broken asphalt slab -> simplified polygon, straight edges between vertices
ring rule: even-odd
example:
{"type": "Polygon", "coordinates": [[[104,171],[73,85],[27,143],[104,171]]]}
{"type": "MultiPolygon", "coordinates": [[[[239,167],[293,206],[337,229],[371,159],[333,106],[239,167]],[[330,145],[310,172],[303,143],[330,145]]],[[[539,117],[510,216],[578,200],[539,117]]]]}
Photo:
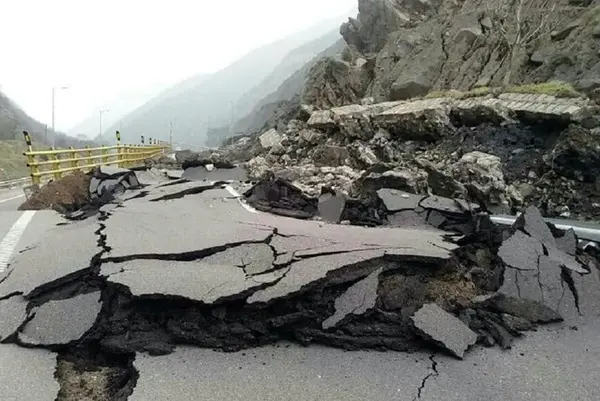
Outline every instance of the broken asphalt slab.
{"type": "Polygon", "coordinates": [[[89,272],[92,258],[102,250],[98,245],[99,236],[95,233],[100,227],[94,219],[52,228],[30,248],[14,256],[9,265],[6,278],[0,284],[0,298],[19,293],[26,297],[30,297],[45,290],[76,278],[89,272]]]}
{"type": "Polygon", "coordinates": [[[41,346],[50,347],[67,345],[82,338],[93,326],[103,305],[100,301],[101,291],[96,291],[90,293],[78,295],[69,299],[52,300],[32,310],[32,316],[21,329],[18,335],[19,343],[30,346],[41,346]]]}
{"type": "Polygon", "coordinates": [[[247,217],[248,212],[239,206],[236,200],[225,201],[206,197],[199,198],[194,196],[165,202],[143,202],[125,203],[124,207],[114,210],[105,222],[106,245],[112,249],[108,255],[111,259],[128,258],[138,255],[177,255],[187,253],[192,257],[194,253],[198,254],[195,258],[199,258],[205,250],[225,250],[229,244],[256,243],[264,242],[273,232],[272,228],[263,226],[243,224],[237,222],[247,217]]]}
{"type": "MultiPolygon", "coordinates": [[[[433,334],[448,333],[443,342],[459,356],[464,333],[452,329],[457,315],[487,345],[497,342],[504,346],[521,333],[546,320],[531,315],[532,322],[522,320],[514,304],[468,306],[471,320],[463,320],[461,313],[473,296],[497,290],[501,282],[482,288],[468,277],[473,261],[462,252],[475,252],[478,246],[491,260],[476,266],[482,269],[502,269],[498,259],[494,256],[501,241],[487,243],[477,236],[461,237],[432,227],[421,228],[359,227],[288,218],[245,210],[223,188],[210,188],[197,193],[180,192],[199,187],[189,183],[163,186],[172,195],[182,195],[168,200],[155,200],[163,195],[157,187],[150,188],[145,196],[123,202],[103,215],[100,224],[88,226],[96,239],[94,269],[87,269],[81,276],[102,288],[104,308],[85,337],[75,345],[82,348],[98,343],[104,352],[126,355],[140,351],[164,355],[183,343],[232,351],[292,338],[302,344],[319,343],[350,349],[368,348],[403,350],[415,350],[426,346],[424,330],[417,331],[409,316],[433,298],[444,308],[444,323],[433,334]],[[385,299],[401,299],[407,287],[390,284],[394,278],[416,278],[413,284],[422,288],[423,297],[405,302],[379,302],[385,299]],[[459,247],[457,238],[475,248],[459,247]],[[439,293],[429,292],[438,288],[444,289],[439,293]]],[[[44,292],[42,308],[50,302],[65,302],[65,289],[44,292]]],[[[82,281],[69,286],[69,298],[76,296],[84,287],[82,281]]],[[[532,305],[523,301],[519,308],[526,309],[532,305]]],[[[40,300],[34,299],[32,307],[40,306],[40,300]]]]}
{"type": "Polygon", "coordinates": [[[464,353],[472,346],[476,343],[478,336],[458,318],[434,304],[426,304],[417,311],[412,318],[413,323],[420,334],[424,339],[432,342],[442,348],[447,350],[452,354],[460,359],[464,358],[464,353]]]}
{"type": "MultiPolygon", "coordinates": [[[[534,300],[556,312],[570,320],[581,314],[580,303],[582,298],[575,283],[580,282],[577,278],[582,277],[584,283],[591,272],[578,261],[576,255],[578,249],[574,248],[573,232],[565,232],[563,236],[557,239],[537,209],[529,207],[517,220],[511,229],[513,234],[505,240],[499,249],[498,254],[506,266],[504,274],[504,283],[499,292],[516,297],[534,300]]],[[[594,295],[589,298],[593,299],[600,297],[600,286],[594,295]]],[[[586,281],[592,281],[591,277],[586,281]]]]}
{"type": "Polygon", "coordinates": [[[379,268],[365,278],[350,287],[339,297],[335,301],[335,313],[324,321],[321,326],[326,330],[333,327],[349,315],[353,315],[357,316],[363,314],[376,306],[377,296],[377,292],[379,285],[379,276],[382,272],[382,268],[379,268]]]}

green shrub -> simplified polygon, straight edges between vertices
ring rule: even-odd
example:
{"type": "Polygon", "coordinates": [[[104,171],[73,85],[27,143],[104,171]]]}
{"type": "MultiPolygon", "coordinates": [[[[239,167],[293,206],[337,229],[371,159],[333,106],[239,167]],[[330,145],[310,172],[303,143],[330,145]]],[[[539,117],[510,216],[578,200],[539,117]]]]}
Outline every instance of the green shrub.
{"type": "Polygon", "coordinates": [[[536,94],[540,94],[549,95],[561,98],[575,98],[583,96],[573,88],[570,84],[559,81],[551,81],[546,83],[517,85],[508,87],[504,92],[513,93],[536,94]]]}

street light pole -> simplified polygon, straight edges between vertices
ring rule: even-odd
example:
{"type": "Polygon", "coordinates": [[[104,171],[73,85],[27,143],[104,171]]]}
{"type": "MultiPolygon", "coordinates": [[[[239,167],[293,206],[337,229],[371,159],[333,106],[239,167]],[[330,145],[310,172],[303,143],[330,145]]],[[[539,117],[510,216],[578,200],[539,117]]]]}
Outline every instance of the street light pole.
{"type": "MultiPolygon", "coordinates": [[[[52,89],[52,122],[51,120],[52,126],[52,148],[54,148],[55,144],[56,131],[55,130],[55,102],[56,90],[57,88],[53,86],[52,89]]],[[[58,89],[63,90],[65,90],[69,88],[69,86],[63,86],[58,88],[58,89]]]]}
{"type": "Polygon", "coordinates": [[[100,128],[99,136],[101,137],[103,133],[102,126],[102,120],[103,114],[111,110],[107,109],[103,109],[99,111],[99,130],[100,128]]]}

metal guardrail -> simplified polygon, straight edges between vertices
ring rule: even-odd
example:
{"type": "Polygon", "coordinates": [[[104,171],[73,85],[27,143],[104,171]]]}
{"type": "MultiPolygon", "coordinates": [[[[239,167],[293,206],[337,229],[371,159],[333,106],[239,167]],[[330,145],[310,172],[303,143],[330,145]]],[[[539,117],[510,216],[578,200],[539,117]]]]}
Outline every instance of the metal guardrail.
{"type": "Polygon", "coordinates": [[[23,131],[28,150],[23,153],[27,160],[27,165],[30,169],[30,175],[33,185],[40,185],[42,177],[51,176],[58,180],[66,173],[90,170],[99,166],[117,165],[119,167],[134,167],[149,159],[162,154],[170,146],[156,140],[147,145],[140,145],[120,144],[120,134],[117,130],[117,145],[113,146],[89,147],[78,149],[71,148],[67,149],[33,150],[30,137],[27,131],[23,131]]]}
{"type": "MultiPolygon", "coordinates": [[[[600,225],[595,223],[572,220],[562,219],[545,218],[546,221],[555,225],[558,229],[565,230],[573,229],[575,233],[580,240],[585,240],[597,242],[600,242],[600,225]]],[[[504,225],[512,225],[519,216],[501,215],[490,215],[491,220],[497,224],[504,225]]]]}
{"type": "Polygon", "coordinates": [[[0,188],[11,188],[23,185],[27,183],[31,178],[29,177],[25,177],[21,178],[15,179],[10,180],[0,181],[0,188]]]}

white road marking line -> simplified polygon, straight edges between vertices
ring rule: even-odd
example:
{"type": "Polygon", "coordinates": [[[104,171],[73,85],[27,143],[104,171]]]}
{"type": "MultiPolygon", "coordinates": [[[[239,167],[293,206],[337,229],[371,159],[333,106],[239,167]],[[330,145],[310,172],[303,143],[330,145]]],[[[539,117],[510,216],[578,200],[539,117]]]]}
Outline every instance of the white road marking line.
{"type": "Polygon", "coordinates": [[[36,212],[34,211],[25,211],[17,220],[10,229],[4,238],[0,243],[0,273],[3,273],[7,267],[10,260],[15,249],[27,226],[34,216],[36,212]]]}
{"type": "Polygon", "coordinates": [[[258,211],[251,206],[244,202],[241,198],[241,194],[238,193],[234,188],[227,184],[224,188],[231,194],[238,199],[239,202],[243,208],[247,211],[251,213],[258,213],[258,211]]]}
{"type": "Polygon", "coordinates": [[[21,198],[25,196],[26,195],[22,194],[20,195],[5,199],[0,199],[0,203],[4,203],[9,201],[21,198]]]}

